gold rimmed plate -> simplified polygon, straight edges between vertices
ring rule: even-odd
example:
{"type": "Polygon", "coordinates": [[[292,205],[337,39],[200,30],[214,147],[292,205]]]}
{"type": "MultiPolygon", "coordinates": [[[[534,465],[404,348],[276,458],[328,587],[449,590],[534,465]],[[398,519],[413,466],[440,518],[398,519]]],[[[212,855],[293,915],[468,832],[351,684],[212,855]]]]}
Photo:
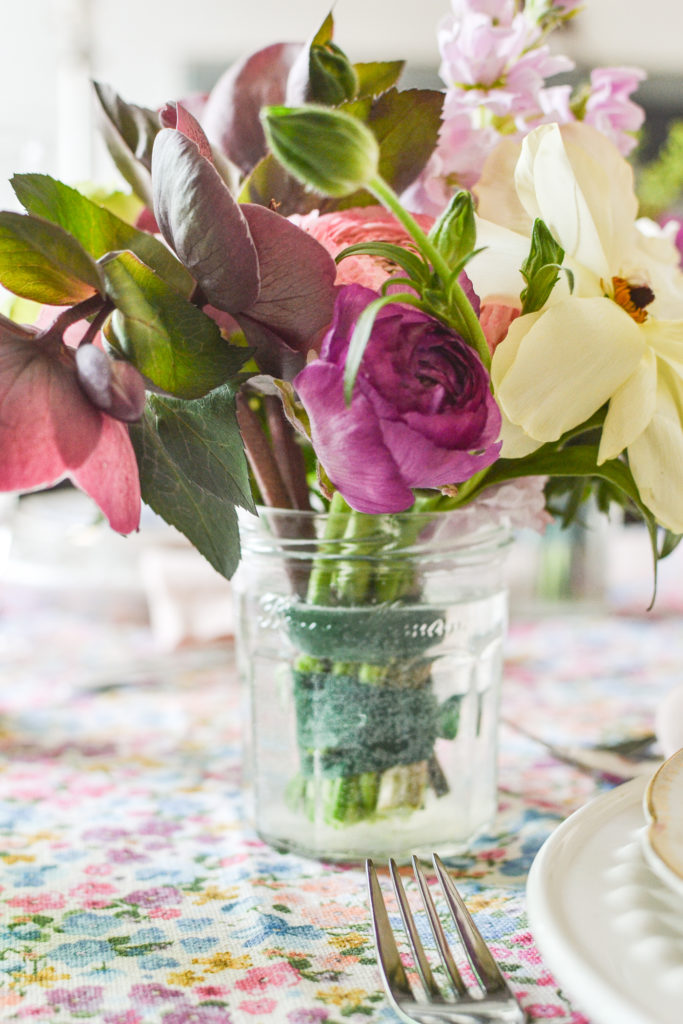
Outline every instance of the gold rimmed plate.
{"type": "Polygon", "coordinates": [[[663,883],[683,896],[683,747],[667,759],[652,776],[644,794],[644,808],[647,826],[642,835],[644,853],[649,865],[663,883]]]}

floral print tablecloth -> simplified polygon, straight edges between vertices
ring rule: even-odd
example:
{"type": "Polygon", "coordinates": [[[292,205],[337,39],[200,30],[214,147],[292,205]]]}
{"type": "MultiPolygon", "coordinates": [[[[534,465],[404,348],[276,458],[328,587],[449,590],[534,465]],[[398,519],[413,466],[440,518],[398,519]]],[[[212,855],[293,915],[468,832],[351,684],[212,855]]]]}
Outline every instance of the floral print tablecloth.
{"type": "MultiPolygon", "coordinates": [[[[324,864],[274,852],[259,840],[247,823],[241,774],[241,700],[229,641],[159,654],[147,624],[125,606],[101,608],[89,601],[64,605],[55,595],[30,587],[4,586],[0,602],[0,1020],[85,1021],[107,1024],[389,1024],[397,1019],[386,1003],[376,968],[362,867],[324,864]]],[[[658,697],[679,680],[683,656],[683,634],[678,617],[571,616],[563,614],[512,625],[507,651],[503,716],[552,741],[593,742],[650,728],[658,697]]],[[[471,852],[447,863],[532,1021],[584,1022],[556,983],[537,952],[525,918],[525,880],[534,855],[550,831],[603,785],[549,756],[540,745],[505,725],[502,730],[500,810],[495,827],[471,852]]]]}

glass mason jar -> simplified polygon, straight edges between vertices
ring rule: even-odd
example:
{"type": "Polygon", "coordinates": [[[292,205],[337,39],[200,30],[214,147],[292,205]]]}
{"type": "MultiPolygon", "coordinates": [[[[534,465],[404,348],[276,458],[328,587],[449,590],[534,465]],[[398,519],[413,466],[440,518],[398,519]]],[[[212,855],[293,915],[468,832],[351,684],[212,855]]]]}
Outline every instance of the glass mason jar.
{"type": "Polygon", "coordinates": [[[369,515],[350,511],[319,513],[262,508],[259,516],[241,515],[242,559],[235,581],[237,661],[249,692],[248,766],[254,823],[259,835],[275,848],[330,860],[358,860],[366,857],[408,859],[411,853],[448,855],[463,850],[491,823],[497,808],[497,747],[499,700],[508,606],[502,566],[512,532],[506,523],[484,521],[467,510],[369,515]]]}

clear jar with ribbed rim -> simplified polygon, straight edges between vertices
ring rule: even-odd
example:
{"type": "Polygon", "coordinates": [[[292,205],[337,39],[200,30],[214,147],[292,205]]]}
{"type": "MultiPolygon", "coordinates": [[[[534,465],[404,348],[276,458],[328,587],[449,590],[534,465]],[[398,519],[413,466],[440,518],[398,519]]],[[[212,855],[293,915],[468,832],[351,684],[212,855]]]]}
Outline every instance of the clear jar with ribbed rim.
{"type": "Polygon", "coordinates": [[[502,566],[511,535],[509,526],[465,510],[371,515],[348,511],[320,513],[261,508],[258,516],[241,515],[242,560],[235,581],[238,665],[249,692],[248,776],[255,828],[275,848],[330,860],[395,857],[399,860],[436,851],[445,855],[466,849],[476,836],[491,825],[497,807],[497,740],[504,637],[507,625],[507,593],[502,566]]]}

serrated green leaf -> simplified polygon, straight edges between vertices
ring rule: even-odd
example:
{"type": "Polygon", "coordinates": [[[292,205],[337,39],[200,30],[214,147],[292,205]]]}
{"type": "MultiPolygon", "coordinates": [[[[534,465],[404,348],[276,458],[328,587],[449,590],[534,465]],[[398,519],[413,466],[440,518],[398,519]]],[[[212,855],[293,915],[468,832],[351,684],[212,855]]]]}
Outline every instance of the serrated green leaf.
{"type": "Polygon", "coordinates": [[[357,94],[359,98],[368,96],[375,97],[396,85],[405,67],[405,61],[398,61],[355,63],[354,67],[358,81],[357,94]]]}
{"type": "Polygon", "coordinates": [[[221,575],[231,578],[239,562],[240,548],[235,505],[254,510],[249,487],[248,469],[234,410],[234,393],[226,386],[198,401],[187,402],[150,395],[144,418],[131,426],[131,438],[139,465],[143,500],[169,523],[179,529],[221,575]]]}
{"type": "Polygon", "coordinates": [[[77,303],[104,289],[102,276],[97,264],[78,242],[60,227],[41,218],[26,214],[5,211],[0,213],[0,283],[16,295],[41,303],[55,305],[69,305],[77,303]]]}
{"type": "Polygon", "coordinates": [[[411,184],[424,168],[436,145],[440,128],[444,95],[440,91],[421,89],[398,90],[391,87],[373,102],[367,123],[380,145],[379,174],[399,195],[411,184]]]}
{"type": "Polygon", "coordinates": [[[123,252],[101,263],[108,294],[117,307],[112,317],[108,340],[154,385],[176,396],[187,399],[199,398],[232,378],[249,356],[249,349],[230,345],[224,338],[215,322],[166,283],[132,253],[123,252]]]}
{"type": "Polygon", "coordinates": [[[173,287],[188,298],[193,291],[194,279],[163,243],[147,232],[140,231],[69,186],[47,175],[41,174],[17,174],[10,181],[17,197],[27,211],[60,226],[73,237],[97,260],[110,251],[129,250],[133,252],[173,287]]]}

